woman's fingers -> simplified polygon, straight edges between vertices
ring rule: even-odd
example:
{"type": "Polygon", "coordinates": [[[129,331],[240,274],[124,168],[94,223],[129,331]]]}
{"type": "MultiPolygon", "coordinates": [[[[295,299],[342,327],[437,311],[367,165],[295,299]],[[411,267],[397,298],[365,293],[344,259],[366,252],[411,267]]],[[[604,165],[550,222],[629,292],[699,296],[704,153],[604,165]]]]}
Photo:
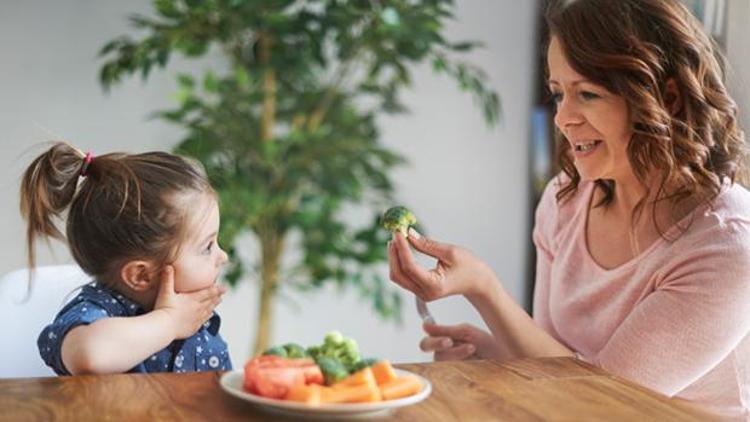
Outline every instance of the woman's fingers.
{"type": "Polygon", "coordinates": [[[444,350],[451,348],[454,344],[453,340],[449,337],[437,337],[427,336],[421,340],[419,345],[420,349],[424,352],[432,352],[444,350]]]}
{"type": "Polygon", "coordinates": [[[392,240],[388,245],[389,263],[390,271],[389,278],[404,288],[418,295],[422,295],[422,291],[419,286],[415,284],[412,280],[405,276],[402,270],[401,260],[396,251],[396,246],[392,240]]]}
{"type": "Polygon", "coordinates": [[[404,276],[418,286],[422,292],[422,298],[428,300],[434,299],[441,296],[440,276],[433,271],[429,271],[420,266],[416,261],[410,249],[407,241],[400,232],[395,232],[393,242],[400,265],[400,269],[404,276]]]}
{"type": "Polygon", "coordinates": [[[420,252],[442,261],[452,263],[452,245],[446,244],[424,237],[413,228],[410,228],[408,232],[409,234],[409,242],[420,252]]]}
{"type": "Polygon", "coordinates": [[[426,323],[423,323],[423,330],[431,337],[447,337],[453,339],[454,341],[467,342],[471,342],[471,332],[472,326],[467,324],[451,325],[442,325],[426,323]]]}
{"type": "Polygon", "coordinates": [[[468,343],[462,343],[455,346],[444,350],[434,352],[434,360],[438,361],[447,360],[462,360],[466,359],[471,358],[476,351],[476,347],[472,344],[468,343]]]}
{"type": "Polygon", "coordinates": [[[436,361],[441,360],[460,360],[469,358],[474,356],[476,352],[476,346],[472,340],[472,326],[465,324],[454,325],[452,326],[424,323],[423,328],[428,335],[420,341],[420,350],[427,352],[434,352],[434,358],[436,361]]]}

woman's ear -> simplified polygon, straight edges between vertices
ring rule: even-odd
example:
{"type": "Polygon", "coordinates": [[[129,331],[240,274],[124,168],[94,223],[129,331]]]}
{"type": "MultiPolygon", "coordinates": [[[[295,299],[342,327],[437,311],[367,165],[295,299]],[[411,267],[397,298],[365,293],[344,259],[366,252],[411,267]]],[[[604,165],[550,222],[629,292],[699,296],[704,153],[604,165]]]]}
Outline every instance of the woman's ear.
{"type": "Polygon", "coordinates": [[[682,96],[675,79],[671,78],[666,81],[664,96],[664,102],[667,109],[670,113],[673,116],[677,115],[682,108],[683,102],[682,96]]]}
{"type": "Polygon", "coordinates": [[[125,263],[121,269],[120,276],[124,283],[131,289],[135,291],[145,291],[152,287],[153,283],[157,276],[154,264],[150,262],[141,260],[133,260],[125,263]]]}

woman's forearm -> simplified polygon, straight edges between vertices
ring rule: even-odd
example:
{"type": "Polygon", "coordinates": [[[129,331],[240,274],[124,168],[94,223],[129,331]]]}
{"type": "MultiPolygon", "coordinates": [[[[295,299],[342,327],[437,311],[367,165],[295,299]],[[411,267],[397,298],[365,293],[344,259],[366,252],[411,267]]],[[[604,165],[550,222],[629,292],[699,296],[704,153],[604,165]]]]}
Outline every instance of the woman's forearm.
{"type": "Polygon", "coordinates": [[[135,317],[115,317],[101,319],[89,325],[77,326],[66,335],[62,345],[62,360],[70,374],[92,373],[101,374],[126,372],[145,360],[150,356],[168,346],[174,339],[172,324],[170,316],[161,311],[154,311],[135,317]]]}
{"type": "Polygon", "coordinates": [[[495,338],[501,355],[506,358],[540,357],[549,356],[573,356],[574,354],[571,350],[551,336],[536,323],[522,307],[518,305],[502,286],[500,282],[494,276],[482,283],[482,287],[475,293],[466,295],[467,299],[478,311],[495,338]]]}

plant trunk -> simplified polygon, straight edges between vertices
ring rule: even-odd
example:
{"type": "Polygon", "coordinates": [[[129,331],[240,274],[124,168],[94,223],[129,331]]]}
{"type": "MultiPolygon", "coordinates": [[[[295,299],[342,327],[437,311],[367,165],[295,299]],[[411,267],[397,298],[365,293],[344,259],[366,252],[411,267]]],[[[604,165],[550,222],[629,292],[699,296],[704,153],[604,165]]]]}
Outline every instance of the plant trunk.
{"type": "MultiPolygon", "coordinates": [[[[253,349],[253,356],[257,356],[269,347],[272,329],[273,305],[278,279],[280,261],[283,249],[283,234],[278,232],[271,216],[269,221],[259,227],[257,234],[260,240],[262,257],[261,278],[257,332],[253,349]]],[[[273,142],[273,131],[275,123],[276,101],[276,79],[274,70],[270,62],[272,47],[272,38],[267,34],[261,34],[259,41],[259,58],[261,63],[265,68],[263,72],[263,96],[260,135],[262,142],[273,142]]]]}
{"type": "Polygon", "coordinates": [[[263,75],[263,96],[261,126],[261,141],[268,142],[273,139],[273,130],[275,123],[276,99],[276,80],[274,68],[270,64],[271,51],[272,41],[269,35],[264,34],[259,37],[259,58],[261,63],[265,68],[263,75]]]}
{"type": "Polygon", "coordinates": [[[268,230],[270,231],[258,233],[261,241],[261,248],[262,260],[260,294],[257,331],[253,351],[253,356],[259,355],[270,346],[272,327],[273,307],[275,294],[278,283],[278,277],[281,257],[283,252],[283,240],[282,235],[273,230],[268,230]]]}

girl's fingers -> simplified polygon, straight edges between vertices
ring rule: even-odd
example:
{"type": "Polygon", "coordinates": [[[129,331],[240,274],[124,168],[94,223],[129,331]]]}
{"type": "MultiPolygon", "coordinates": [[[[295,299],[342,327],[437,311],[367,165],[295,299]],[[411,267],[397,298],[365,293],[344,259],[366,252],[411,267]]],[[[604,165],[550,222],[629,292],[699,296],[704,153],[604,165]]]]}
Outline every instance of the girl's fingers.
{"type": "Polygon", "coordinates": [[[159,296],[169,295],[174,293],[174,270],[171,265],[167,265],[161,272],[160,277],[159,296]]]}
{"type": "Polygon", "coordinates": [[[188,294],[196,300],[200,302],[211,301],[218,296],[222,295],[220,288],[216,285],[211,286],[188,294]]]}

